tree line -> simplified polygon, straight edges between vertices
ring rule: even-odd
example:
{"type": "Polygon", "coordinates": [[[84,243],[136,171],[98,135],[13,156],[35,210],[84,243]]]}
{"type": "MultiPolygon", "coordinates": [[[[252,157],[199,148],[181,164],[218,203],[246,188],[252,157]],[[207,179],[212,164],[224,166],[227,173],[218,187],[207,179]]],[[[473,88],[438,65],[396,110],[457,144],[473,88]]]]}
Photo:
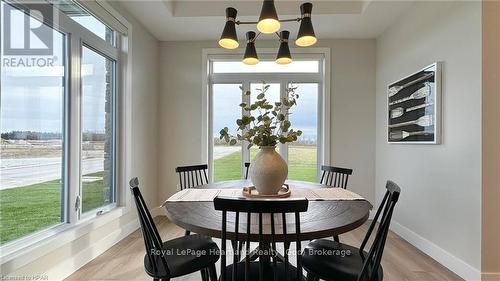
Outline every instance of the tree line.
{"type": "MultiPolygon", "coordinates": [[[[1,138],[5,140],[57,140],[62,139],[62,133],[46,132],[24,131],[13,131],[1,133],[1,138]]],[[[82,135],[82,141],[105,141],[106,137],[106,133],[88,132],[84,132],[82,135]]]]}

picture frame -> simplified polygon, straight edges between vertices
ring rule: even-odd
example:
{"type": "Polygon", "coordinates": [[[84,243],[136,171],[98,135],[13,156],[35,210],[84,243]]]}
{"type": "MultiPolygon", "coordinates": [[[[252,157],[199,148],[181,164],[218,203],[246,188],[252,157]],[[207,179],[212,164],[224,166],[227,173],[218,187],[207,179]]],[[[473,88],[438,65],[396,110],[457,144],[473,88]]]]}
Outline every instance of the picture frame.
{"type": "Polygon", "coordinates": [[[436,62],[418,71],[387,85],[387,142],[391,144],[441,144],[441,116],[442,62],[436,62]]]}

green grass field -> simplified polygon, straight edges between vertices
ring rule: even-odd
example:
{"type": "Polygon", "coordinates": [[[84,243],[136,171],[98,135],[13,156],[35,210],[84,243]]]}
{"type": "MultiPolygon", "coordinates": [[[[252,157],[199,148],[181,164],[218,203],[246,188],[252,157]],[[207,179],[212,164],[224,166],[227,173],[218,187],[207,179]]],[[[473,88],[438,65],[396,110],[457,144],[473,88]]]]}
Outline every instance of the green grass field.
{"type": "MultiPolygon", "coordinates": [[[[4,243],[61,222],[61,180],[54,180],[46,182],[4,190],[0,190],[0,245],[4,243]]],[[[316,175],[317,171],[316,164],[316,148],[304,146],[289,146],[289,179],[309,181],[317,181],[316,175]]],[[[214,161],[214,181],[218,181],[234,179],[240,179],[241,152],[237,151],[214,161]]],[[[82,211],[85,212],[104,205],[105,195],[103,189],[103,179],[90,182],[83,182],[82,193],[82,211]]],[[[104,172],[98,172],[84,176],[102,177],[104,172]]],[[[251,148],[251,159],[258,153],[258,148],[251,148]]]]}
{"type": "MultiPolygon", "coordinates": [[[[314,182],[317,181],[317,151],[316,147],[310,146],[289,146],[289,179],[298,180],[310,181],[314,182]]],[[[235,179],[240,179],[241,151],[237,151],[214,161],[214,181],[219,181],[235,179]]],[[[250,158],[253,159],[258,152],[258,148],[251,148],[250,153],[250,158]]]]}
{"type": "MultiPolygon", "coordinates": [[[[61,180],[55,180],[31,185],[8,189],[0,190],[0,245],[4,243],[55,224],[61,222],[61,180]]],[[[103,205],[104,203],[103,180],[99,180],[91,182],[84,182],[82,193],[82,211],[85,212],[103,205]]],[[[102,177],[103,172],[86,175],[88,176],[102,177]]]]}

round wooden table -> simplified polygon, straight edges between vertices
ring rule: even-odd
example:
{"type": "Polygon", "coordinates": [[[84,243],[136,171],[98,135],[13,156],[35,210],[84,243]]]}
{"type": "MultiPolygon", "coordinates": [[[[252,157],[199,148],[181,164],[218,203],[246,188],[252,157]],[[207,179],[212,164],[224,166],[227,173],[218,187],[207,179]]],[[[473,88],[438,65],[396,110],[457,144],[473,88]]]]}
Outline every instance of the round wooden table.
{"type": "MultiPolygon", "coordinates": [[[[308,211],[300,214],[301,224],[300,240],[311,240],[321,238],[330,237],[351,231],[364,223],[368,218],[372,206],[367,200],[343,200],[339,201],[309,201],[308,211]]],[[[163,203],[167,216],[172,222],[185,229],[195,233],[217,238],[221,238],[222,213],[214,209],[213,202],[167,202],[163,203]]],[[[240,188],[251,185],[251,182],[247,180],[234,180],[207,184],[197,187],[200,189],[209,189],[240,188]]],[[[328,186],[315,183],[291,180],[286,182],[292,191],[294,187],[307,188],[324,188],[328,186]]],[[[234,229],[235,214],[228,213],[228,218],[227,238],[231,240],[234,239],[234,233],[230,231],[234,229]]],[[[245,229],[246,220],[240,215],[240,230],[239,241],[247,241],[246,233],[241,230],[245,229]]],[[[250,241],[258,241],[258,228],[252,225],[250,237],[250,241]]],[[[287,220],[287,229],[291,230],[287,234],[294,237],[294,225],[288,226],[288,223],[293,224],[293,219],[287,220]]],[[[283,241],[284,236],[278,234],[275,238],[277,242],[283,241]]]]}

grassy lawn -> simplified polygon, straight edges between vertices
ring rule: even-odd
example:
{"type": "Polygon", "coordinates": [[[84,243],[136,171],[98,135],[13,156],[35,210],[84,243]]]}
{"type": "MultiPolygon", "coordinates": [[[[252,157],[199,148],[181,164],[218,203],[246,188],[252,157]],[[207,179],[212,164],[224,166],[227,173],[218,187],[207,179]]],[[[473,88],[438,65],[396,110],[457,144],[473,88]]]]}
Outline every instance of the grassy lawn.
{"type": "MultiPolygon", "coordinates": [[[[0,190],[0,245],[4,243],[61,222],[61,180],[54,180],[41,183],[9,189],[0,190]]],[[[289,179],[311,181],[317,181],[316,174],[316,148],[304,146],[289,146],[289,179]]],[[[240,178],[241,152],[237,151],[214,161],[214,181],[220,181],[240,178]]],[[[97,208],[105,204],[104,184],[102,179],[90,182],[83,182],[82,208],[84,212],[97,208]]],[[[250,153],[252,160],[258,152],[258,148],[252,148],[250,153]]],[[[104,172],[84,175],[90,177],[102,177],[104,172]]]]}
{"type": "MultiPolygon", "coordinates": [[[[310,146],[289,146],[289,179],[309,181],[315,182],[317,179],[316,175],[317,173],[316,161],[317,152],[316,147],[310,146]]],[[[227,155],[214,161],[214,181],[218,181],[236,179],[240,179],[241,152],[239,151],[227,155]]],[[[258,152],[258,148],[251,148],[250,154],[252,160],[258,152]]]]}
{"type": "MultiPolygon", "coordinates": [[[[55,180],[31,185],[8,189],[0,190],[0,244],[1,244],[55,224],[61,222],[61,180],[55,180]]],[[[99,180],[92,182],[84,182],[83,187],[83,212],[90,210],[103,205],[104,203],[103,180],[99,180]]],[[[101,177],[104,172],[100,172],[92,174],[84,175],[101,177]]]]}
{"type": "Polygon", "coordinates": [[[241,179],[241,150],[227,155],[221,158],[214,161],[214,181],[219,181],[237,179],[241,179]]]}

